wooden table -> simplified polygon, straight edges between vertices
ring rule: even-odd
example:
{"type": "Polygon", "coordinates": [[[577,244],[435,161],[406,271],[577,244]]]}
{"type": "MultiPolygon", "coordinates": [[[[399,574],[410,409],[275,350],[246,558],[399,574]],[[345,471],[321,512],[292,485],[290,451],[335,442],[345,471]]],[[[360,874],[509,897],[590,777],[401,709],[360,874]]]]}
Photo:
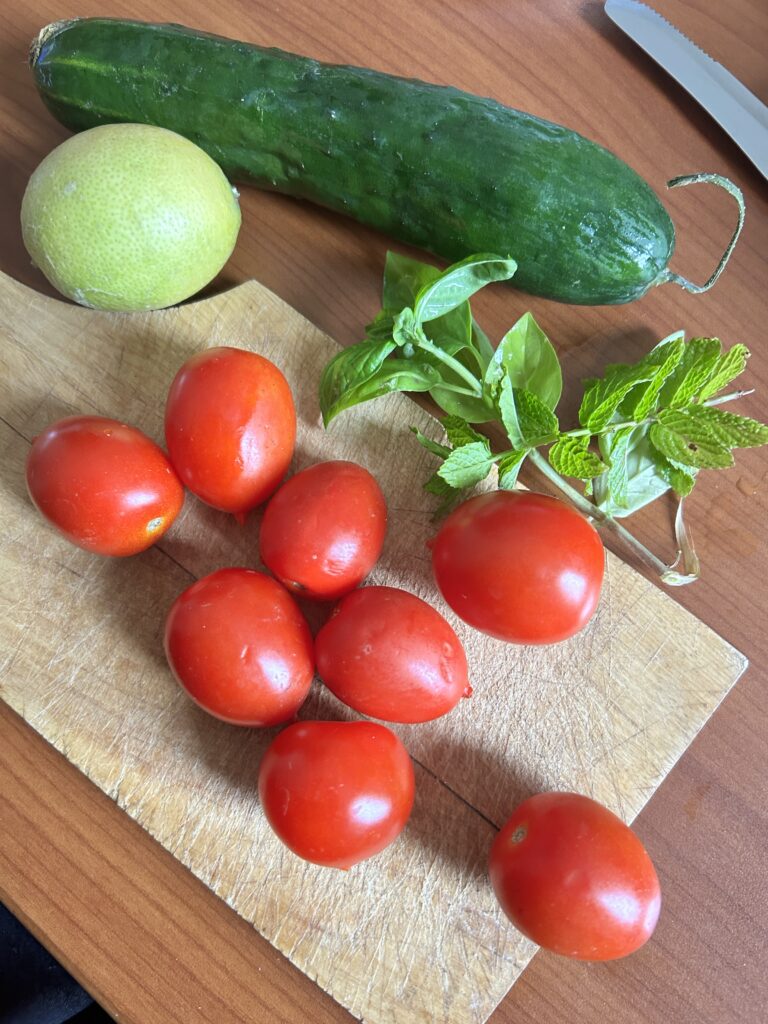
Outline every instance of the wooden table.
{"type": "MultiPolygon", "coordinates": [[[[322,3],[171,0],[60,4],[34,0],[0,12],[0,269],[41,290],[48,290],[23,250],[18,218],[21,196],[32,168],[67,133],[52,121],[35,94],[24,60],[27,43],[42,25],[62,16],[102,14],[173,21],[330,60],[363,64],[483,93],[577,129],[620,154],[663,194],[680,234],[675,268],[698,281],[707,277],[733,226],[732,202],[709,187],[664,193],[665,180],[700,169],[726,174],[743,187],[748,203],[747,227],[731,264],[713,292],[696,298],[668,285],[631,306],[593,309],[561,306],[498,287],[477,301],[479,319],[494,338],[530,307],[559,348],[572,383],[607,362],[642,354],[652,342],[678,328],[747,344],[753,354],[747,380],[759,393],[743,402],[741,412],[764,416],[768,369],[765,302],[768,243],[768,187],[738,149],[692,100],[608,21],[600,3],[582,0],[509,0],[505,3],[327,1],[322,3]]],[[[768,576],[763,533],[768,512],[765,451],[750,451],[728,473],[704,475],[688,508],[704,569],[701,581],[674,593],[676,598],[750,657],[751,667],[642,813],[636,826],[658,866],[665,895],[663,916],[653,941],[635,957],[608,965],[585,965],[540,953],[493,1017],[493,1022],[642,1021],[648,1024],[762,1022],[768,1015],[765,951],[768,940],[766,758],[768,639],[768,576]]],[[[206,889],[0,701],[0,897],[118,1020],[139,1024],[280,1021],[342,1022],[351,1018],[206,889]]],[[[375,309],[387,240],[329,213],[246,189],[242,195],[244,223],[237,251],[216,286],[256,277],[342,343],[352,343],[375,309]]],[[[657,0],[656,7],[768,103],[768,9],[758,0],[657,0]]],[[[670,506],[661,502],[634,517],[633,528],[646,543],[670,555],[670,506]]]]}

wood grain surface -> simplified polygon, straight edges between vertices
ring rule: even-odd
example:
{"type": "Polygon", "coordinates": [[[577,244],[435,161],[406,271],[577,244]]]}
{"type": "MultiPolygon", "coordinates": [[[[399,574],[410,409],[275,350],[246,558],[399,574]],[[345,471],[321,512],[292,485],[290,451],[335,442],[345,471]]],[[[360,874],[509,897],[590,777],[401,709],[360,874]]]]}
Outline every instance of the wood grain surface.
{"type": "MultiPolygon", "coordinates": [[[[485,866],[492,838],[520,800],[534,792],[558,789],[588,793],[631,822],[746,665],[741,654],[611,553],[598,612],[585,630],[567,642],[543,648],[504,644],[463,625],[446,607],[432,581],[427,550],[434,501],[414,485],[431,474],[433,457],[414,442],[408,424],[439,439],[436,420],[400,395],[352,410],[324,431],[318,406],[317,379],[338,346],[256,281],[179,308],[149,314],[113,315],[83,309],[44,297],[0,273],[0,452],[6,469],[0,494],[0,516],[7,530],[0,548],[0,645],[8,653],[0,675],[0,696],[162,844],[343,1006],[373,1024],[483,1024],[536,949],[506,922],[489,885],[485,866]],[[162,655],[162,628],[169,605],[191,581],[225,565],[257,566],[259,514],[244,527],[189,496],[180,517],[160,543],[136,559],[103,559],[73,547],[32,514],[23,478],[30,440],[60,416],[82,413],[117,417],[161,440],[164,398],[180,364],[201,349],[235,341],[273,360],[289,379],[299,422],[293,472],[328,458],[353,459],[375,473],[388,503],[388,532],[383,554],[368,581],[417,592],[447,616],[466,649],[475,694],[437,722],[396,728],[417,763],[417,801],[408,830],[385,853],[347,873],[319,868],[292,855],[274,836],[258,806],[257,766],[275,730],[243,730],[209,719],[174,684],[162,655]]],[[[348,717],[343,707],[318,683],[300,718],[348,717]]],[[[319,622],[327,609],[307,605],[306,612],[319,622]]],[[[141,1021],[130,1009],[120,1017],[141,1021]]]]}
{"type": "MultiPolygon", "coordinates": [[[[674,174],[703,169],[728,174],[744,188],[748,204],[747,228],[731,265],[714,291],[697,299],[666,287],[627,308],[576,309],[527,298],[509,289],[494,288],[477,303],[481,321],[493,338],[530,307],[558,345],[572,376],[596,371],[606,360],[641,354],[652,341],[678,327],[747,343],[753,352],[749,375],[756,388],[767,384],[764,305],[768,227],[765,183],[730,141],[695,103],[605,18],[600,4],[588,2],[516,2],[467,4],[343,3],[193,3],[70,3],[33,2],[0,10],[0,122],[3,191],[0,195],[0,268],[41,291],[47,290],[23,251],[18,224],[20,194],[37,161],[67,134],[50,119],[36,97],[23,59],[29,40],[43,24],[57,17],[96,13],[172,20],[333,60],[354,62],[472,89],[576,128],[615,150],[663,194],[663,182],[674,174]]],[[[752,667],[640,816],[636,826],[659,866],[666,905],[654,942],[628,961],[591,967],[540,954],[497,1011],[493,1021],[560,1022],[612,1018],[621,1022],[756,1022],[768,1016],[764,957],[768,898],[764,868],[768,821],[765,805],[768,640],[764,624],[768,585],[764,552],[765,456],[754,451],[740,455],[735,471],[701,478],[689,510],[704,568],[703,580],[673,596],[749,655],[752,667]]],[[[131,1009],[141,1021],[344,1020],[348,1017],[193,879],[7,709],[0,705],[0,871],[4,898],[116,1016],[131,1009]]],[[[244,190],[242,239],[219,285],[256,277],[343,343],[352,342],[375,309],[386,240],[344,220],[287,200],[244,190]]],[[[659,9],[741,78],[765,102],[768,98],[764,56],[768,43],[768,13],[758,0],[716,5],[706,0],[658,0],[659,9]]],[[[705,278],[732,227],[733,211],[726,199],[707,188],[663,195],[680,233],[676,270],[705,278]]],[[[669,551],[669,510],[662,503],[633,518],[633,529],[656,548],[669,551]]],[[[754,395],[742,408],[757,415],[765,403],[754,395]]]]}

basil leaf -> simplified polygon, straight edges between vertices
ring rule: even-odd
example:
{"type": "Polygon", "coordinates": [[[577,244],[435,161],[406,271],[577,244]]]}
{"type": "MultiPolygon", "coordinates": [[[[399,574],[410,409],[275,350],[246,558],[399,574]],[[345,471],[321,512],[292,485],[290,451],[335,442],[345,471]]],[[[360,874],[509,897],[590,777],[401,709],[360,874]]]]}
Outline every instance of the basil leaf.
{"type": "Polygon", "coordinates": [[[709,378],[698,394],[698,398],[701,403],[711,397],[724,388],[729,383],[743,372],[750,354],[745,345],[738,344],[716,359],[709,378]]]}
{"type": "Polygon", "coordinates": [[[719,340],[714,338],[696,338],[687,343],[681,362],[662,388],[659,398],[660,408],[672,408],[684,406],[690,403],[710,378],[720,356],[721,344],[719,340]]]}
{"type": "Polygon", "coordinates": [[[434,320],[424,327],[424,332],[430,340],[444,351],[450,355],[455,355],[463,350],[472,347],[472,319],[469,303],[465,302],[455,308],[445,315],[434,320]]]}
{"type": "Polygon", "coordinates": [[[732,465],[734,460],[728,445],[721,442],[708,424],[685,415],[687,410],[668,410],[660,415],[659,420],[651,426],[649,434],[650,440],[654,447],[663,455],[686,466],[701,468],[724,468],[732,465]]]}
{"type": "Polygon", "coordinates": [[[418,293],[413,307],[417,323],[424,323],[442,316],[460,305],[488,283],[512,278],[518,266],[513,260],[490,254],[474,254],[448,268],[435,280],[423,286],[418,293]]]}
{"type": "Polygon", "coordinates": [[[757,447],[768,443],[768,426],[748,417],[736,415],[717,408],[698,405],[694,405],[681,410],[666,410],[659,415],[659,422],[666,427],[679,433],[694,436],[691,431],[702,437],[705,433],[708,440],[727,448],[742,448],[757,447]]]}
{"type": "Polygon", "coordinates": [[[425,435],[417,428],[411,425],[410,430],[415,435],[417,440],[422,446],[433,454],[444,459],[450,455],[451,450],[448,446],[438,443],[425,435]]]}
{"type": "MultiPolygon", "coordinates": [[[[661,457],[651,444],[648,437],[649,425],[645,424],[629,430],[625,456],[622,455],[626,472],[626,491],[619,480],[619,502],[614,495],[609,484],[609,472],[594,479],[595,498],[599,508],[607,514],[617,518],[625,517],[655,500],[670,489],[670,485],[659,472],[658,461],[661,457]]],[[[610,461],[616,432],[598,438],[603,458],[610,461]]]]}
{"type": "Polygon", "coordinates": [[[382,309],[376,316],[365,328],[366,340],[382,341],[391,339],[393,333],[396,314],[400,310],[382,309]]]}
{"type": "Polygon", "coordinates": [[[477,359],[479,366],[481,378],[485,372],[494,354],[494,349],[490,341],[485,333],[472,316],[471,319],[471,348],[477,359]]]}
{"type": "Polygon", "coordinates": [[[525,459],[528,454],[528,450],[524,449],[520,449],[506,454],[497,464],[499,488],[506,490],[511,490],[515,489],[520,471],[525,459]]]}
{"type": "Polygon", "coordinates": [[[398,347],[404,347],[410,344],[412,347],[418,338],[419,328],[415,320],[413,310],[408,307],[404,307],[394,318],[392,334],[392,339],[398,347]]]}
{"type": "Polygon", "coordinates": [[[440,276],[439,268],[389,250],[386,255],[382,297],[382,306],[395,312],[399,311],[405,307],[412,307],[420,290],[440,276]]]}
{"type": "Polygon", "coordinates": [[[393,392],[403,391],[412,392],[424,392],[430,390],[439,378],[439,374],[435,368],[429,364],[411,359],[394,358],[386,360],[376,372],[366,379],[350,386],[344,391],[327,407],[322,410],[324,422],[326,426],[341,412],[353,406],[393,392]]]}
{"type": "Polygon", "coordinates": [[[469,487],[484,479],[493,468],[494,462],[487,443],[474,442],[455,449],[437,471],[438,475],[454,488],[460,488],[469,487]]]}
{"type": "Polygon", "coordinates": [[[549,409],[554,410],[560,398],[562,390],[562,374],[560,364],[554,348],[531,314],[526,312],[503,337],[486,370],[485,383],[492,387],[506,374],[510,379],[514,387],[524,388],[537,396],[549,409]]]}
{"type": "Polygon", "coordinates": [[[331,414],[331,410],[339,401],[344,393],[354,386],[366,380],[375,374],[387,357],[396,347],[393,339],[378,341],[364,341],[342,350],[333,357],[323,370],[319,390],[319,400],[324,422],[326,427],[336,413],[331,414]]]}
{"type": "Polygon", "coordinates": [[[558,439],[554,445],[549,449],[548,456],[550,463],[556,471],[562,474],[580,479],[590,479],[603,473],[608,469],[607,465],[594,453],[588,450],[589,437],[570,437],[566,435],[558,439]]]}
{"type": "Polygon", "coordinates": [[[526,449],[521,429],[516,404],[514,390],[510,378],[506,376],[502,379],[497,398],[498,412],[513,448],[518,449],[526,449]]]}
{"type": "Polygon", "coordinates": [[[430,396],[445,413],[457,416],[471,423],[482,423],[487,422],[495,418],[495,409],[492,402],[486,397],[479,398],[466,393],[467,387],[466,382],[454,372],[448,368],[441,366],[439,374],[441,382],[430,390],[430,396]]]}
{"type": "MultiPolygon", "coordinates": [[[[398,313],[405,308],[413,307],[417,295],[422,289],[442,275],[437,267],[388,251],[385,266],[382,302],[384,307],[367,329],[368,337],[380,337],[389,323],[393,323],[398,313]]],[[[433,322],[425,333],[433,342],[452,355],[464,348],[472,347],[472,318],[469,303],[465,302],[433,322]]],[[[390,326],[389,337],[393,333],[390,326]]]]}

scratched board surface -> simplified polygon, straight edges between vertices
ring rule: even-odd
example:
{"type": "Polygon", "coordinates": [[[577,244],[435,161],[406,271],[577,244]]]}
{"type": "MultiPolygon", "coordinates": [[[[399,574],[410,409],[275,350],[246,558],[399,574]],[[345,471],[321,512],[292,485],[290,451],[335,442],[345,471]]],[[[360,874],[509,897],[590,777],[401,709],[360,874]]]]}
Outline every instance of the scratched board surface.
{"type": "MultiPolygon", "coordinates": [[[[255,281],[199,303],[151,314],[103,314],[44,298],[0,274],[0,517],[0,696],[189,868],[342,1005],[371,1024],[482,1024],[521,972],[536,949],[505,920],[490,889],[484,865],[495,831],[523,796],[542,789],[565,788],[591,794],[631,822],[747,664],[740,653],[611,554],[599,612],[583,634],[555,647],[521,648],[486,638],[454,619],[433,587],[425,542],[433,531],[431,500],[418,485],[434,470],[434,459],[412,440],[411,424],[437,439],[440,426],[406,397],[393,396],[347,412],[326,432],[320,422],[316,389],[321,369],[337,348],[333,341],[255,281]],[[417,798],[405,833],[381,855],[345,873],[308,865],[288,852],[269,831],[259,805],[256,783],[260,755],[276,732],[240,729],[212,720],[192,704],[171,680],[162,651],[163,620],[172,601],[192,580],[225,565],[257,566],[258,514],[244,528],[189,496],[179,520],[156,547],[129,560],[102,559],[67,544],[33,511],[24,487],[24,461],[34,434],[61,416],[88,412],[124,419],[161,441],[164,398],[176,370],[191,353],[221,343],[250,348],[271,358],[286,373],[296,399],[300,427],[292,471],[326,458],[351,458],[375,472],[389,503],[389,529],[383,556],[369,581],[405,587],[430,601],[449,618],[466,646],[475,694],[441,721],[396,728],[416,761],[417,798]]],[[[316,682],[301,717],[345,717],[348,712],[316,682]]]]}

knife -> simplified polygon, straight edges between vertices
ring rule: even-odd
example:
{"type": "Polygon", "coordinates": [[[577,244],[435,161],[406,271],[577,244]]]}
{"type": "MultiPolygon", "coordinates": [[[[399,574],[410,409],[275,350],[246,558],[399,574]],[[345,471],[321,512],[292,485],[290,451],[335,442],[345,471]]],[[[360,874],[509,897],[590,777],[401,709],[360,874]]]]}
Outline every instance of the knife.
{"type": "Polygon", "coordinates": [[[734,140],[764,177],[768,178],[768,108],[727,70],[703,51],[654,10],[638,0],[605,0],[605,11],[614,22],[688,91],[734,140]]]}

